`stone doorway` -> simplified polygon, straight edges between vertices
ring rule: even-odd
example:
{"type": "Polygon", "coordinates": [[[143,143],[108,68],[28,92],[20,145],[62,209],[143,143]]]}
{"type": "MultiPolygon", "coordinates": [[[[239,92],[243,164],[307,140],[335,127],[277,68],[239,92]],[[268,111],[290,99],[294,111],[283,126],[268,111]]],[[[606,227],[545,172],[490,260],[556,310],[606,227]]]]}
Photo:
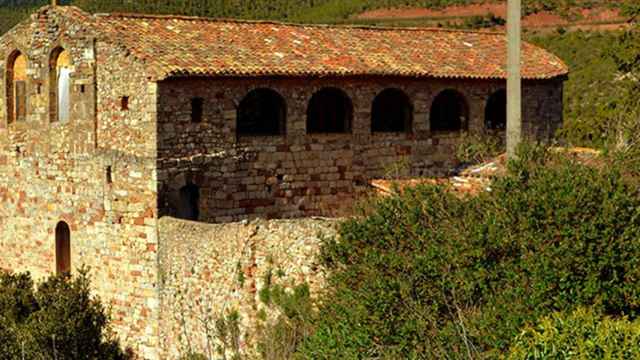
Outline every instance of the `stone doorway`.
{"type": "Polygon", "coordinates": [[[200,190],[198,186],[192,183],[188,183],[186,186],[182,187],[179,191],[179,201],[177,211],[177,217],[181,219],[196,221],[198,221],[200,216],[199,206],[200,190]]]}

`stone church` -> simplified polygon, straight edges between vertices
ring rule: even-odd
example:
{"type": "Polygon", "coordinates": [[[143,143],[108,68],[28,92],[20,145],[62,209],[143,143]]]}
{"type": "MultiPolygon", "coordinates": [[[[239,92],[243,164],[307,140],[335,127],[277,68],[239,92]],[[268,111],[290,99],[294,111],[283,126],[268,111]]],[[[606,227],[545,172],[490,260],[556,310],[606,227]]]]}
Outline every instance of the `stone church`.
{"type": "MultiPolygon", "coordinates": [[[[48,5],[0,37],[0,207],[0,268],[16,271],[31,271],[36,277],[73,270],[82,264],[91,265],[96,291],[113,309],[113,325],[122,339],[145,359],[165,358],[161,325],[164,317],[159,253],[163,252],[159,220],[166,216],[209,223],[226,223],[255,218],[280,219],[336,214],[349,205],[370,179],[386,176],[389,169],[403,163],[399,176],[439,175],[456,164],[455,149],[463,134],[499,133],[505,129],[506,41],[503,33],[422,28],[392,28],[285,24],[272,22],[217,20],[191,17],[120,14],[90,14],[74,7],[48,5]]],[[[563,82],[569,71],[559,58],[529,43],[523,44],[523,127],[526,138],[547,142],[562,123],[563,82]]]]}

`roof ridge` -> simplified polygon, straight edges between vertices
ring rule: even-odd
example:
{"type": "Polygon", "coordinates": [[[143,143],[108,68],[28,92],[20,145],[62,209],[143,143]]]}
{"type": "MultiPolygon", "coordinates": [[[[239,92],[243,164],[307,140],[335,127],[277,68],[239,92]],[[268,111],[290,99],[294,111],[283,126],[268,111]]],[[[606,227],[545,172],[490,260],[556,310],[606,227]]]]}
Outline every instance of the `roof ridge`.
{"type": "Polygon", "coordinates": [[[504,35],[505,32],[493,30],[483,30],[461,29],[433,27],[399,27],[370,25],[348,24],[307,23],[301,23],[273,20],[222,18],[202,17],[196,16],[165,14],[129,13],[113,12],[115,13],[97,13],[93,15],[100,18],[122,18],[145,19],[170,20],[198,21],[222,23],[251,24],[260,24],[284,26],[301,27],[334,28],[359,29],[368,30],[391,31],[427,31],[440,32],[463,33],[473,33],[487,35],[504,35]]]}

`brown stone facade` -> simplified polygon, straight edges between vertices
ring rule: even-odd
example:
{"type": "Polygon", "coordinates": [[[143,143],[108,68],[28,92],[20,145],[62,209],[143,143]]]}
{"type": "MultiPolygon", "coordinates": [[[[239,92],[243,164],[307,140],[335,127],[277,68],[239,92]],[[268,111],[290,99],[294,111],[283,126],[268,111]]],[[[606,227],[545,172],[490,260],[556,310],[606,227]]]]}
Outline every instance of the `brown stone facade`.
{"type": "MultiPolygon", "coordinates": [[[[401,177],[443,174],[456,164],[454,153],[462,132],[433,132],[428,121],[434,100],[444,89],[454,89],[464,96],[468,109],[468,132],[483,133],[485,108],[490,95],[506,86],[503,81],[369,76],[349,77],[276,77],[228,78],[186,77],[161,80],[151,77],[145,63],[116,40],[102,35],[95,17],[68,7],[44,8],[0,38],[0,247],[0,270],[29,271],[39,278],[55,273],[60,256],[56,229],[69,227],[71,272],[89,265],[96,293],[112,308],[113,325],[124,343],[146,359],[172,358],[181,349],[174,316],[175,289],[189,283],[193,292],[210,282],[230,290],[229,297],[241,290],[226,277],[239,262],[255,261],[264,271],[265,251],[274,256],[290,247],[298,251],[285,259],[288,273],[308,268],[317,243],[316,238],[297,244],[298,239],[308,239],[305,225],[296,231],[286,221],[276,237],[269,231],[246,253],[239,248],[252,244],[251,226],[161,222],[178,211],[182,188],[190,184],[198,188],[198,219],[203,222],[222,223],[257,218],[291,218],[338,214],[348,208],[370,179],[389,175],[401,177]],[[237,110],[244,97],[255,88],[269,88],[279,93],[286,103],[286,131],[276,136],[237,136],[237,110]],[[314,93],[326,87],[342,89],[353,105],[351,131],[338,134],[307,134],[307,107],[314,93]],[[412,110],[412,124],[403,132],[371,133],[372,103],[378,93],[389,88],[401,89],[408,97],[412,110]],[[58,101],[52,96],[57,88],[52,56],[62,50],[69,53],[68,121],[55,121],[58,101]],[[12,61],[18,53],[26,56],[26,79],[19,95],[10,81],[12,61]],[[24,101],[26,116],[11,117],[15,101],[24,101]],[[201,121],[193,123],[193,99],[201,99],[201,121]],[[185,273],[193,264],[198,271],[184,276],[191,283],[166,277],[185,273]]],[[[529,138],[547,142],[562,122],[562,78],[524,82],[524,131],[529,138]]],[[[239,307],[255,301],[255,287],[238,300],[239,307]]],[[[198,328],[190,323],[190,332],[198,328]]]]}
{"type": "MultiPolygon", "coordinates": [[[[159,206],[161,215],[176,215],[177,192],[189,181],[200,187],[200,220],[211,222],[226,222],[258,217],[277,218],[336,214],[349,207],[357,194],[363,191],[369,179],[391,176],[425,176],[441,175],[456,166],[456,147],[462,135],[460,131],[430,131],[430,110],[437,95],[450,88],[463,95],[468,105],[468,132],[485,134],[485,110],[489,97],[507,84],[499,81],[360,77],[356,78],[263,78],[239,79],[189,78],[167,80],[158,83],[158,176],[159,206]],[[236,130],[238,106],[249,92],[261,88],[273,89],[286,100],[286,133],[275,136],[238,135],[236,130]],[[314,93],[324,88],[339,88],[349,96],[353,104],[353,120],[350,132],[337,134],[307,134],[307,108],[314,93]],[[402,90],[408,96],[413,109],[413,121],[408,131],[391,133],[372,133],[372,103],[378,94],[389,88],[402,90]],[[197,124],[190,121],[192,98],[202,98],[204,102],[203,120],[197,124]]],[[[525,82],[523,104],[524,132],[532,140],[549,141],[562,122],[562,80],[538,82],[525,82]]]]}

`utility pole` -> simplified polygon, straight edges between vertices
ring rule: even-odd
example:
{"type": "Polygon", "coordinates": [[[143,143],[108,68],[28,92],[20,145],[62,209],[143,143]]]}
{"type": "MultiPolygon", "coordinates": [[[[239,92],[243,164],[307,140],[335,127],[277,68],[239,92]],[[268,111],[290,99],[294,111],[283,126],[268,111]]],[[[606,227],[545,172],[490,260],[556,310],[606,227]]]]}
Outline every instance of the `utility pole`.
{"type": "Polygon", "coordinates": [[[517,148],[522,139],[522,110],[521,61],[521,0],[508,0],[507,33],[508,50],[507,69],[508,74],[507,83],[507,156],[510,159],[515,158],[517,148]]]}

